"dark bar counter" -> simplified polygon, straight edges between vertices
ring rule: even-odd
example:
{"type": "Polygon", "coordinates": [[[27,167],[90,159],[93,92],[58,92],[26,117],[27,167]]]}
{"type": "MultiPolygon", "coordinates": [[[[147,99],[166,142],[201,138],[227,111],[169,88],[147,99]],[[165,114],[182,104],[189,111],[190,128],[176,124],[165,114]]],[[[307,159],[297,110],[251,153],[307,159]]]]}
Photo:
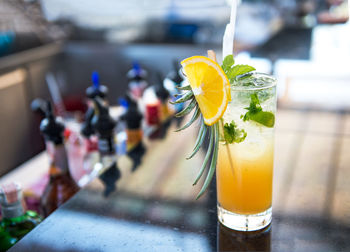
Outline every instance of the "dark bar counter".
{"type": "MultiPolygon", "coordinates": [[[[106,196],[106,189],[113,184],[113,178],[96,178],[51,215],[13,247],[9,251],[85,251],[252,251],[350,251],[350,224],[341,211],[326,211],[333,208],[325,200],[323,204],[317,204],[318,200],[326,199],[322,192],[330,192],[321,188],[329,188],[329,184],[325,183],[313,186],[323,172],[327,173],[336,169],[321,169],[316,161],[308,167],[309,171],[320,170],[311,174],[313,180],[303,184],[306,174],[304,169],[299,169],[296,164],[302,162],[309,155],[303,155],[305,143],[316,142],[331,134],[318,129],[308,128],[301,123],[282,123],[308,120],[311,125],[321,116],[332,116],[323,112],[280,110],[277,115],[284,120],[278,123],[276,131],[276,161],[275,168],[273,218],[272,224],[264,230],[253,232],[235,232],[224,227],[217,222],[215,181],[203,197],[196,201],[195,196],[201,186],[191,187],[203,156],[203,152],[189,161],[184,159],[191,151],[195,138],[195,128],[186,130],[182,133],[174,133],[175,126],[171,125],[163,139],[145,139],[146,154],[142,158],[141,165],[135,166],[130,156],[119,156],[118,165],[122,175],[117,182],[115,191],[106,196]],[[301,192],[295,197],[293,192],[301,192]]],[[[343,191],[342,187],[334,186],[335,190],[331,192],[335,199],[343,191]]],[[[339,166],[337,170],[338,174],[345,174],[346,170],[339,166]]],[[[343,135],[338,132],[335,139],[342,139],[343,135]]],[[[338,150],[341,157],[346,154],[342,150],[338,150]]]]}

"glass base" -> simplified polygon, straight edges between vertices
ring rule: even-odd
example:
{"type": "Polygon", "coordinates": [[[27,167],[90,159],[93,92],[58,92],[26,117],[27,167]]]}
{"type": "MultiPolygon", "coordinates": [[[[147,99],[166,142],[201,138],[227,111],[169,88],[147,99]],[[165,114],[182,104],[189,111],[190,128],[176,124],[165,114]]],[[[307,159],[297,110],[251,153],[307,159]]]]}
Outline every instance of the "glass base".
{"type": "Polygon", "coordinates": [[[257,214],[247,215],[237,214],[224,209],[218,203],[217,207],[218,211],[218,218],[221,223],[225,226],[231,229],[241,231],[254,231],[259,230],[264,228],[270,224],[272,219],[272,207],[271,207],[265,211],[257,214]]]}

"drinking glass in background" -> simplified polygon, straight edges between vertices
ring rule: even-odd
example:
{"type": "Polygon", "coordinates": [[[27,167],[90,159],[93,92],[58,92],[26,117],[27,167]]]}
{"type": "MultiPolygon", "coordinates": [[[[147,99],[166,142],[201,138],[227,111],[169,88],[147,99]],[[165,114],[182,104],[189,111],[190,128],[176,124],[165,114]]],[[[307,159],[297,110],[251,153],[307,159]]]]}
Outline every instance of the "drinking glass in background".
{"type": "Polygon", "coordinates": [[[232,84],[231,89],[231,93],[232,99],[229,103],[223,117],[219,122],[220,128],[220,141],[217,170],[218,219],[224,225],[234,230],[249,231],[258,230],[263,228],[270,224],[272,216],[272,192],[273,170],[274,146],[274,127],[276,107],[276,79],[269,75],[258,73],[254,73],[242,78],[232,84]],[[230,132],[235,132],[239,140],[231,143],[226,141],[225,133],[230,132]]]}

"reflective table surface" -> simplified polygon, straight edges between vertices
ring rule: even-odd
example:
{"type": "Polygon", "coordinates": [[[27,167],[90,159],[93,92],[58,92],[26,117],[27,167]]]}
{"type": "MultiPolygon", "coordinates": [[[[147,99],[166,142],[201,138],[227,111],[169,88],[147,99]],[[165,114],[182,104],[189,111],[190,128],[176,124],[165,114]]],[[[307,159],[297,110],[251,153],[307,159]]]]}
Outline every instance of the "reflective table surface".
{"type": "Polygon", "coordinates": [[[10,251],[175,251],[350,251],[350,201],[348,177],[350,171],[347,166],[349,159],[347,154],[350,149],[350,115],[342,112],[330,112],[280,109],[277,116],[274,186],[273,221],[266,229],[254,232],[237,232],[226,228],[217,222],[215,181],[213,181],[208,191],[203,197],[196,201],[195,196],[201,186],[192,187],[192,183],[203,159],[203,152],[188,161],[185,158],[192,150],[196,135],[196,128],[186,130],[181,133],[174,133],[175,122],[157,138],[144,140],[145,154],[140,156],[136,154],[118,157],[118,166],[122,175],[116,184],[116,190],[106,196],[106,190],[113,181],[112,177],[97,178],[85,187],[13,247],[10,251]],[[141,160],[140,165],[134,166],[134,160],[141,160]]]}

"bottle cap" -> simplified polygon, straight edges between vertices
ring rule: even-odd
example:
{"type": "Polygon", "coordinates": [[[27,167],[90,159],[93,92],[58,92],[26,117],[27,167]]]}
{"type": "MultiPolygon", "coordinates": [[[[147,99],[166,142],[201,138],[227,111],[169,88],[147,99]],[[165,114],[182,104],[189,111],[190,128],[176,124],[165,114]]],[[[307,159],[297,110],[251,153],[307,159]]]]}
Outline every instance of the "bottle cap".
{"type": "Polygon", "coordinates": [[[108,92],[108,88],[106,86],[102,85],[100,85],[98,72],[94,71],[92,74],[92,81],[93,85],[87,88],[86,91],[86,96],[91,99],[94,99],[95,97],[104,98],[106,97],[108,92]]]}
{"type": "Polygon", "coordinates": [[[26,206],[22,196],[22,189],[20,184],[18,183],[12,182],[12,183],[0,186],[0,201],[2,218],[14,218],[23,215],[24,211],[25,208],[26,210],[26,206]]]}
{"type": "Polygon", "coordinates": [[[30,106],[32,111],[37,113],[44,117],[45,117],[46,103],[46,101],[40,98],[38,98],[32,101],[30,106]]]}
{"type": "Polygon", "coordinates": [[[51,141],[55,144],[62,144],[64,139],[63,134],[65,127],[61,119],[59,118],[55,118],[54,114],[53,113],[51,103],[47,100],[46,105],[45,118],[41,121],[40,128],[40,130],[46,140],[51,141]]]}
{"type": "Polygon", "coordinates": [[[147,72],[143,69],[141,67],[137,62],[133,62],[132,67],[132,69],[128,71],[127,76],[130,81],[133,80],[137,81],[144,80],[147,76],[147,72]]]}
{"type": "Polygon", "coordinates": [[[3,206],[9,206],[22,201],[22,191],[21,187],[19,183],[12,182],[12,183],[0,186],[0,204],[3,206]]]}
{"type": "Polygon", "coordinates": [[[129,105],[129,104],[126,98],[122,97],[118,99],[118,102],[121,107],[125,109],[128,109],[129,105]]]}

